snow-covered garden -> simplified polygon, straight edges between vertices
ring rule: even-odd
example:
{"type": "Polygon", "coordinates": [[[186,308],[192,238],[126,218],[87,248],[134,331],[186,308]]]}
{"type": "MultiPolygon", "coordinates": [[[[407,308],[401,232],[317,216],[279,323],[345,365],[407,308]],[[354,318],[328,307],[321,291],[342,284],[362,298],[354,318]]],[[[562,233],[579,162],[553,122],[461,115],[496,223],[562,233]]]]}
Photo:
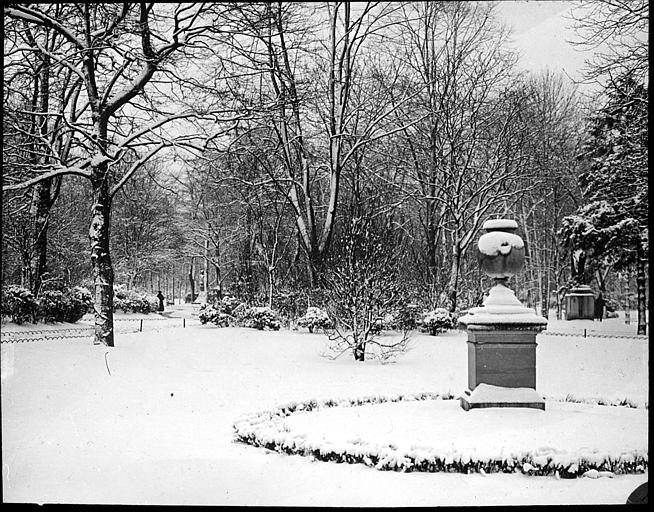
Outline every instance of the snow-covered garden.
{"type": "MultiPolygon", "coordinates": [[[[408,352],[387,365],[373,360],[361,364],[347,357],[332,360],[322,357],[326,336],[301,330],[260,331],[248,328],[201,325],[179,308],[178,318],[163,320],[158,327],[118,335],[116,347],[93,346],[84,338],[2,343],[2,437],[3,491],[5,502],[248,505],[399,506],[624,503],[631,492],[648,478],[648,340],[618,318],[603,321],[551,321],[547,331],[538,336],[537,390],[546,398],[547,411],[527,409],[483,409],[464,412],[455,400],[434,399],[456,397],[466,388],[466,334],[453,330],[435,337],[417,333],[408,352]],[[279,447],[277,451],[236,441],[236,433],[254,429],[263,438],[304,439],[316,454],[279,447]],[[613,460],[614,472],[579,467],[577,479],[555,469],[596,460],[613,460]],[[499,458],[522,461],[511,470],[473,462],[499,458]],[[346,457],[321,457],[320,453],[352,453],[352,446],[363,454],[359,463],[346,457]],[[378,470],[381,460],[363,461],[363,457],[381,451],[388,457],[378,470]],[[393,455],[410,455],[410,461],[396,468],[393,455]],[[261,413],[280,410],[281,406],[288,408],[277,420],[261,413]],[[285,414],[301,405],[315,410],[285,414]],[[568,331],[578,335],[547,334],[568,331]]],[[[10,322],[2,331],[17,330],[10,322]]]]}
{"type": "Polygon", "coordinates": [[[252,506],[386,506],[616,504],[647,501],[649,412],[648,2],[603,0],[520,2],[295,2],[13,3],[4,7],[3,126],[0,317],[3,502],[14,503],[252,506]]]}

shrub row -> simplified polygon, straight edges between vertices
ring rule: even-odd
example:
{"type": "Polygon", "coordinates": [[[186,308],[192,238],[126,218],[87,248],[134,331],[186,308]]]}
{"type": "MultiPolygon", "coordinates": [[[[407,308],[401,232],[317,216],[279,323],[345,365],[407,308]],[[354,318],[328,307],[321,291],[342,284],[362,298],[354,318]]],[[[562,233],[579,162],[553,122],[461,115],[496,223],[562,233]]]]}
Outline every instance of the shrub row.
{"type": "Polygon", "coordinates": [[[233,427],[238,441],[283,453],[310,456],[318,460],[345,463],[361,463],[379,470],[436,472],[483,473],[503,472],[508,473],[521,472],[528,475],[550,475],[561,478],[575,478],[581,476],[595,478],[603,476],[611,477],[615,474],[625,474],[644,473],[648,467],[648,452],[633,451],[616,458],[594,454],[572,458],[553,454],[526,453],[485,460],[476,460],[467,454],[437,454],[424,449],[401,452],[391,445],[385,448],[358,442],[337,447],[327,442],[321,445],[307,442],[300,436],[293,436],[284,429],[283,418],[300,411],[305,412],[324,407],[344,406],[348,407],[374,403],[397,402],[404,400],[431,400],[456,398],[451,394],[422,393],[413,395],[400,395],[388,397],[376,396],[351,399],[293,402],[271,410],[252,414],[234,423],[233,427]]]}
{"type": "MultiPolygon", "coordinates": [[[[16,285],[10,285],[2,288],[2,316],[7,317],[17,324],[42,321],[47,323],[58,322],[67,322],[74,323],[81,319],[93,306],[93,297],[90,291],[83,287],[75,287],[71,289],[61,286],[56,289],[44,289],[37,298],[26,288],[16,285]]],[[[113,310],[128,313],[149,313],[157,310],[158,298],[128,290],[123,285],[115,285],[114,290],[113,310]]]]}
{"type": "MultiPolygon", "coordinates": [[[[334,318],[323,319],[327,316],[325,312],[333,296],[325,289],[312,289],[310,290],[296,291],[278,290],[273,298],[273,309],[276,318],[284,327],[290,327],[295,324],[312,332],[315,330],[333,328],[338,320],[334,318]],[[322,311],[322,313],[313,314],[312,310],[322,311]]],[[[418,329],[435,336],[449,329],[457,329],[457,316],[443,308],[427,310],[417,301],[412,302],[407,298],[407,303],[401,307],[389,310],[380,318],[376,321],[373,327],[374,332],[379,332],[383,330],[406,331],[418,329]]],[[[251,306],[263,306],[267,303],[268,297],[263,295],[239,294],[239,289],[234,289],[237,298],[230,296],[231,300],[251,306]]],[[[222,313],[230,314],[222,309],[218,300],[207,301],[222,313]]],[[[236,321],[231,321],[230,325],[236,325],[236,321]]]]}
{"type": "Polygon", "coordinates": [[[57,322],[66,322],[75,323],[86,313],[93,303],[91,294],[86,288],[76,287],[72,289],[52,290],[44,290],[37,299],[27,288],[16,285],[10,285],[2,288],[2,316],[10,318],[14,323],[21,324],[27,322],[35,323],[41,320],[48,323],[57,322]]]}
{"type": "MultiPolygon", "coordinates": [[[[260,330],[267,329],[278,330],[281,324],[279,316],[268,307],[253,307],[241,302],[233,296],[225,296],[221,300],[211,303],[200,305],[199,318],[202,324],[212,323],[218,327],[237,326],[253,327],[260,330]]],[[[424,332],[436,335],[448,329],[456,328],[457,322],[455,315],[442,308],[433,310],[419,315],[417,311],[417,306],[410,305],[402,309],[392,311],[387,314],[375,324],[377,332],[384,330],[409,330],[419,328],[424,332]]],[[[306,309],[306,313],[297,322],[298,327],[307,328],[310,332],[334,328],[334,323],[323,309],[311,306],[306,309]]]]}
{"type": "Polygon", "coordinates": [[[278,316],[268,307],[251,307],[230,296],[226,296],[222,299],[212,304],[201,304],[199,312],[199,318],[202,324],[212,323],[218,327],[238,326],[249,327],[261,330],[269,329],[272,330],[279,330],[281,325],[278,316]]]}
{"type": "Polygon", "coordinates": [[[127,290],[124,285],[114,285],[113,311],[115,312],[119,310],[125,313],[137,313],[148,314],[157,311],[159,302],[155,296],[137,292],[132,290],[127,290]]]}

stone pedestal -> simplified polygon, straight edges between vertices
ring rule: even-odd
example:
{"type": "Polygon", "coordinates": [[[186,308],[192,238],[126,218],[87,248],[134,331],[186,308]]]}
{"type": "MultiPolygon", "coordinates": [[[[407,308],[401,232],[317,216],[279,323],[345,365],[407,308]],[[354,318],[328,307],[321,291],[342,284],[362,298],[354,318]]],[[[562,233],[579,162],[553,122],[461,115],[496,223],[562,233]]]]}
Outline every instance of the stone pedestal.
{"type": "Polygon", "coordinates": [[[461,399],[461,405],[465,410],[489,407],[525,407],[545,410],[545,401],[536,391],[536,335],[546,327],[547,320],[536,314],[534,310],[524,307],[516,298],[514,292],[502,284],[498,284],[491,289],[483,307],[472,308],[466,316],[459,318],[459,323],[467,327],[468,339],[468,387],[461,399]]]}
{"type": "Polygon", "coordinates": [[[565,320],[582,319],[588,319],[592,320],[594,317],[594,295],[591,288],[588,286],[583,285],[571,289],[565,296],[565,301],[566,313],[565,320]]]}
{"type": "Polygon", "coordinates": [[[539,326],[491,325],[468,325],[468,388],[461,400],[462,407],[466,410],[483,407],[531,407],[544,409],[544,400],[535,393],[536,383],[536,334],[543,329],[539,326]],[[519,394],[513,393],[504,393],[496,389],[493,394],[485,393],[486,397],[473,397],[472,393],[480,384],[484,384],[501,388],[528,389],[534,392],[523,391],[519,394]]]}

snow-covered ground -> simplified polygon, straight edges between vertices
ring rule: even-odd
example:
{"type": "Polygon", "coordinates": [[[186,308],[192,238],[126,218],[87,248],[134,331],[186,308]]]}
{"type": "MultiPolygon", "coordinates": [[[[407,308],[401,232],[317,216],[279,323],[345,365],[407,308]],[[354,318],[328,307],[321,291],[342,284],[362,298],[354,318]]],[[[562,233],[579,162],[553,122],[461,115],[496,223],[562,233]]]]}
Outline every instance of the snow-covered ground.
{"type": "MultiPolygon", "coordinates": [[[[431,391],[461,393],[467,382],[467,351],[464,332],[454,332],[436,337],[417,335],[410,351],[392,364],[357,363],[345,355],[334,361],[319,357],[325,343],[323,335],[289,331],[261,332],[250,329],[202,326],[191,324],[117,335],[115,348],[94,346],[86,339],[2,343],[2,450],[3,498],[5,502],[70,503],[355,506],[401,506],[624,503],[631,492],[648,478],[648,473],[596,479],[582,478],[570,480],[512,474],[403,473],[379,471],[357,464],[318,462],[233,442],[233,422],[245,415],[293,401],[431,391]]],[[[648,338],[583,337],[584,321],[571,321],[565,328],[580,327],[581,336],[538,335],[537,388],[548,400],[572,395],[580,399],[602,398],[607,401],[627,399],[640,405],[648,402],[648,338]]],[[[602,441],[601,421],[586,439],[568,405],[562,403],[545,411],[516,411],[515,423],[508,425],[504,441],[510,449],[516,430],[531,413],[550,415],[569,427],[567,443],[602,441]]],[[[392,413],[411,416],[427,442],[441,436],[445,414],[466,415],[457,406],[448,411],[429,409],[429,401],[402,405],[392,413]],[[429,416],[433,416],[434,432],[429,431],[429,416]]],[[[628,445],[647,446],[642,410],[620,409],[633,415],[634,426],[626,434],[628,445]]],[[[370,417],[354,426],[361,437],[371,428],[370,417]]],[[[622,323],[605,321],[594,329],[631,328],[622,323]]],[[[464,425],[451,442],[464,444],[464,425]]],[[[618,436],[607,426],[607,443],[618,436]]],[[[475,425],[465,424],[470,437],[475,425]]],[[[490,419],[478,424],[481,433],[490,419]]],[[[400,424],[411,425],[405,416],[400,424]]]]}

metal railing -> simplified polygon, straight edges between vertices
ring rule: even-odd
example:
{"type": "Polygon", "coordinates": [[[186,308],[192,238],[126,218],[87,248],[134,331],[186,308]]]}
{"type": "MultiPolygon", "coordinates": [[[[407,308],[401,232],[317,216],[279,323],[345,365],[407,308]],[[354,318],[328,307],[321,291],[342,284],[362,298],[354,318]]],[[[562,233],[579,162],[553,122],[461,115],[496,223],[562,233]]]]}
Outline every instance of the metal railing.
{"type": "MultiPolygon", "coordinates": [[[[1,329],[0,334],[0,343],[11,343],[63,339],[91,339],[94,335],[94,326],[92,322],[79,322],[78,326],[64,328],[57,326],[36,330],[11,330],[1,329]]],[[[114,332],[118,334],[125,334],[141,332],[154,332],[171,328],[183,328],[194,325],[200,325],[198,318],[182,318],[153,316],[152,318],[140,318],[136,319],[126,318],[114,318],[114,332]]]]}

